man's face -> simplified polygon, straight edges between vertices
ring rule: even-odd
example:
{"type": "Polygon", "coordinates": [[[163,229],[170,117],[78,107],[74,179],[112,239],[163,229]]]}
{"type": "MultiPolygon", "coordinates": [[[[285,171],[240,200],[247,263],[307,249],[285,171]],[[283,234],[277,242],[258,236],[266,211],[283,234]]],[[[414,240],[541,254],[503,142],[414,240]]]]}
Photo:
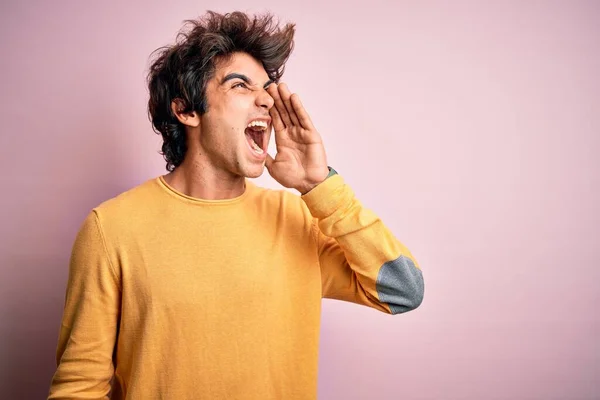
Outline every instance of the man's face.
{"type": "Polygon", "coordinates": [[[208,82],[206,90],[207,111],[201,118],[199,142],[204,156],[208,157],[215,169],[224,170],[236,175],[253,178],[260,176],[263,172],[271,133],[271,119],[268,112],[275,102],[265,89],[271,82],[262,64],[246,53],[235,53],[228,62],[217,62],[214,77],[208,82]]]}

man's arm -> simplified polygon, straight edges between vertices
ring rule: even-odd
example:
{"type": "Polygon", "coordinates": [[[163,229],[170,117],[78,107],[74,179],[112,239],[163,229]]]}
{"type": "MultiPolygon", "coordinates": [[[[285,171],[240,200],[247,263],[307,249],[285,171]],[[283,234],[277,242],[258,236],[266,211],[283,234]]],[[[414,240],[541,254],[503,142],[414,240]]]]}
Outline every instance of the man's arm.
{"type": "Polygon", "coordinates": [[[87,217],[76,238],[72,251],[64,310],[57,349],[57,369],[52,380],[48,399],[107,399],[110,392],[110,382],[114,374],[113,355],[117,334],[121,296],[120,277],[108,258],[105,241],[97,214],[94,210],[87,217]]]}
{"type": "Polygon", "coordinates": [[[387,313],[397,314],[412,310],[421,304],[424,294],[424,282],[421,270],[417,262],[406,247],[398,241],[378,217],[372,212],[362,206],[349,186],[345,184],[341,176],[335,174],[302,196],[315,220],[315,235],[317,239],[322,278],[323,297],[348,301],[369,306],[387,313]]]}
{"type": "Polygon", "coordinates": [[[274,101],[274,106],[269,109],[275,134],[277,153],[275,157],[267,156],[266,166],[271,176],[283,186],[296,189],[300,192],[311,213],[315,219],[315,236],[317,241],[322,274],[323,296],[368,305],[389,313],[397,314],[416,308],[422,301],[424,289],[422,273],[415,260],[407,249],[394,237],[377,216],[363,207],[340,176],[328,177],[327,159],[322,139],[296,93],[292,94],[284,83],[273,83],[266,89],[274,101]]]}

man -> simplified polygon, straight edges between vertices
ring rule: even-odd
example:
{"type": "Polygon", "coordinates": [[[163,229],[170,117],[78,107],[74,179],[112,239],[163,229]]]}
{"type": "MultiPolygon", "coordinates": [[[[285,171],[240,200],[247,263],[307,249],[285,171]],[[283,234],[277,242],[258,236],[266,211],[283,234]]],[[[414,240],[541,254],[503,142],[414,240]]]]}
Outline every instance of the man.
{"type": "Polygon", "coordinates": [[[279,81],[293,45],[294,25],[278,27],[268,15],[251,18],[241,13],[222,15],[210,12],[179,35],[176,45],[161,49],[149,72],[149,112],[154,128],[165,139],[162,148],[169,173],[149,181],[99,205],[88,215],[74,243],[57,355],[58,366],[51,385],[49,399],[224,399],[315,399],[317,388],[317,359],[321,297],[360,303],[393,315],[415,309],[423,299],[423,276],[414,258],[373,213],[363,207],[340,175],[328,166],[322,140],[297,96],[279,81]],[[259,188],[248,179],[262,175],[265,166],[272,177],[282,185],[300,193],[259,188]],[[266,152],[273,128],[277,152],[274,159],[266,152]]]}

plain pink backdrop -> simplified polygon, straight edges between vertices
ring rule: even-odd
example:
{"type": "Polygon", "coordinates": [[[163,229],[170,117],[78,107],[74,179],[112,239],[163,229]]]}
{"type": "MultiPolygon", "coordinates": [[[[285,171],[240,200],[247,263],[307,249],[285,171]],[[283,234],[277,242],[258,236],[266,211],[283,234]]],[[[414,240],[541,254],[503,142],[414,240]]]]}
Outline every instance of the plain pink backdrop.
{"type": "MultiPolygon", "coordinates": [[[[417,311],[391,317],[365,307],[324,300],[319,379],[319,399],[600,399],[600,312],[594,311],[600,301],[600,1],[388,2],[262,1],[199,1],[167,2],[3,1],[0,7],[0,143],[1,147],[0,304],[0,398],[33,399],[45,397],[55,365],[54,359],[72,241],[86,213],[98,203],[165,171],[159,151],[160,138],[152,132],[146,114],[147,93],[144,82],[150,52],[172,41],[183,20],[210,10],[272,11],[284,20],[297,22],[296,47],[284,77],[292,90],[298,92],[325,140],[330,163],[342,173],[366,206],[374,210],[413,252],[425,272],[425,300],[417,311]]],[[[266,173],[257,183],[271,187],[280,187],[266,173]]]]}

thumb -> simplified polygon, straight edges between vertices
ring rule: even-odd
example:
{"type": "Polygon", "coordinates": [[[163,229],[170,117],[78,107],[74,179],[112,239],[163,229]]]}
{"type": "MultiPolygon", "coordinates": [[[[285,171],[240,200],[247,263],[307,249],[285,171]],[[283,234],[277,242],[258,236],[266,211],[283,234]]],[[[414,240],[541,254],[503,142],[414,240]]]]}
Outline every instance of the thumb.
{"type": "Polygon", "coordinates": [[[273,157],[268,153],[267,152],[267,156],[265,164],[266,168],[270,171],[275,161],[273,157]]]}

